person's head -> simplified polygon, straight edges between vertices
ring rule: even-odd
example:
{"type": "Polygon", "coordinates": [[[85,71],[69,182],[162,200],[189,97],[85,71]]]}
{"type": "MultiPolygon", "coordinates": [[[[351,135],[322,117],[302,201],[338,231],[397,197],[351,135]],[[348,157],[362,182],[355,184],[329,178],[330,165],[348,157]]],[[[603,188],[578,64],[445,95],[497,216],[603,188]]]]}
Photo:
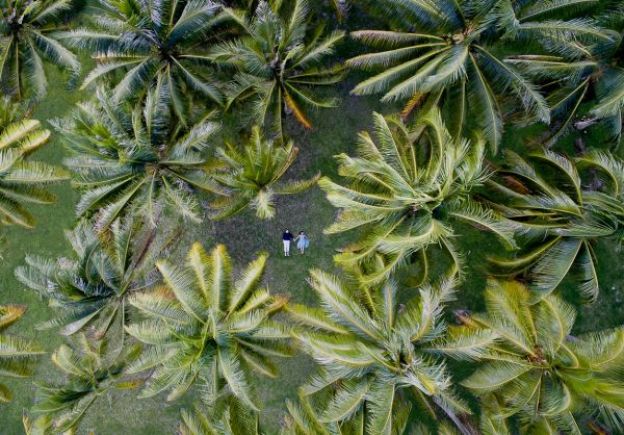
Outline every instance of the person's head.
{"type": "Polygon", "coordinates": [[[304,231],[300,231],[299,234],[300,235],[304,235],[305,234],[304,231]]]}
{"type": "Polygon", "coordinates": [[[290,232],[289,229],[285,229],[284,231],[285,233],[289,233],[290,232]]]}

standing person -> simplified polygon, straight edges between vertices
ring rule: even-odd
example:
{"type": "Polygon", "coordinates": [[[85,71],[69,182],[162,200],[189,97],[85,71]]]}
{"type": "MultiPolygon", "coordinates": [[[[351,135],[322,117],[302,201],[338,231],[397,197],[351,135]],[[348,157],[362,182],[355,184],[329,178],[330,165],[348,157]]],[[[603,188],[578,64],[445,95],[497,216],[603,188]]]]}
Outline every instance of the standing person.
{"type": "Polygon", "coordinates": [[[293,236],[288,229],[285,229],[282,236],[284,252],[284,256],[288,257],[290,254],[290,244],[294,237],[293,236]]]}
{"type": "Polygon", "coordinates": [[[309,245],[309,239],[305,233],[304,231],[300,231],[298,235],[294,240],[297,244],[297,247],[302,255],[304,255],[305,251],[306,247],[307,249],[309,245]]]}

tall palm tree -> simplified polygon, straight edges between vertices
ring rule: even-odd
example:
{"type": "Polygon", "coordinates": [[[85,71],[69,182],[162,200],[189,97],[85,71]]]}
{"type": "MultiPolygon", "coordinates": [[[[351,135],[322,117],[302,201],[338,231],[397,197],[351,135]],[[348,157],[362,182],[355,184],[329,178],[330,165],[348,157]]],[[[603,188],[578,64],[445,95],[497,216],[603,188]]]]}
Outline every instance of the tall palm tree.
{"type": "Polygon", "coordinates": [[[570,44],[569,49],[555,55],[520,55],[511,57],[506,61],[519,67],[527,73],[536,77],[550,89],[549,99],[552,112],[558,123],[548,143],[552,145],[570,129],[581,116],[586,117],[582,124],[589,125],[600,119],[608,120],[615,140],[619,143],[622,133],[622,120],[624,105],[624,86],[620,84],[624,79],[624,62],[621,55],[624,51],[624,33],[621,29],[624,25],[624,5],[609,4],[603,16],[600,16],[598,22],[609,30],[603,30],[611,39],[602,39],[591,45],[570,44]]]}
{"type": "Polygon", "coordinates": [[[27,159],[28,155],[45,144],[50,136],[50,131],[42,128],[39,121],[26,118],[23,114],[18,105],[10,103],[9,99],[2,99],[0,103],[0,225],[7,225],[14,224],[29,228],[34,227],[34,218],[25,205],[32,204],[50,204],[55,201],[56,197],[43,188],[67,179],[68,176],[64,170],[41,162],[32,162],[27,159]]]}
{"type": "Polygon", "coordinates": [[[196,382],[202,383],[206,397],[215,400],[229,392],[251,409],[258,410],[252,389],[252,372],[275,377],[276,369],[270,360],[270,356],[289,356],[285,341],[290,335],[271,318],[285,303],[284,299],[271,297],[268,290],[261,283],[267,259],[267,255],[261,255],[249,265],[235,282],[232,278],[232,266],[225,247],[219,244],[209,255],[199,243],[195,243],[189,253],[184,268],[163,260],[156,263],[165,283],[150,292],[132,294],[129,302],[146,316],[147,320],[127,326],[128,333],[151,347],[132,368],[133,373],[153,368],[153,375],[142,396],[151,396],[170,389],[168,400],[173,400],[183,394],[196,382]]]}
{"type": "Polygon", "coordinates": [[[577,417],[580,414],[602,414],[612,421],[622,421],[624,414],[624,391],[621,367],[624,360],[624,328],[583,334],[576,337],[571,336],[576,314],[574,308],[556,296],[546,296],[538,304],[530,305],[530,291],[518,282],[489,280],[485,294],[487,313],[482,315],[460,314],[469,331],[491,331],[500,338],[485,355],[478,369],[461,383],[487,401],[497,403],[501,408],[498,418],[514,415],[519,416],[523,433],[582,433],[577,417]]]}
{"type": "Polygon", "coordinates": [[[72,170],[74,183],[83,193],[75,209],[78,217],[95,215],[96,227],[100,230],[108,228],[115,219],[139,212],[153,228],[164,209],[170,210],[186,219],[197,222],[201,221],[199,204],[195,196],[197,190],[211,191],[219,188],[208,177],[205,157],[202,152],[218,129],[218,124],[205,119],[188,128],[181,127],[171,116],[159,90],[149,91],[143,105],[116,104],[107,93],[100,89],[97,95],[97,105],[91,103],[81,104],[69,121],[57,123],[56,127],[63,134],[64,140],[73,156],[65,160],[65,164],[72,170]]]}
{"type": "Polygon", "coordinates": [[[229,91],[230,104],[235,101],[248,101],[247,109],[258,123],[271,126],[279,135],[283,135],[283,122],[284,115],[292,114],[299,123],[306,128],[313,128],[304,107],[322,108],[335,106],[335,99],[317,97],[312,92],[316,87],[334,85],[343,79],[343,68],[339,66],[324,67],[323,62],[333,54],[335,45],[344,37],[344,32],[334,32],[325,38],[319,30],[310,37],[307,32],[308,6],[306,0],[294,0],[287,9],[286,2],[278,0],[260,1],[252,20],[240,22],[245,29],[245,35],[239,39],[218,45],[211,50],[211,57],[216,63],[235,66],[237,71],[229,91]]]}
{"type": "Polygon", "coordinates": [[[132,100],[136,101],[145,98],[150,90],[157,90],[163,93],[163,98],[183,123],[188,123],[189,111],[188,101],[196,94],[196,101],[203,106],[207,102],[221,104],[222,97],[218,84],[212,73],[206,53],[209,46],[220,40],[232,31],[228,23],[228,14],[223,13],[222,7],[216,2],[210,0],[180,1],[167,0],[156,2],[144,0],[98,0],[99,14],[88,26],[64,34],[62,38],[78,48],[88,50],[96,61],[96,66],[86,77],[81,87],[85,88],[93,82],[113,85],[112,96],[115,101],[132,100]]]}
{"type": "Polygon", "coordinates": [[[110,399],[116,390],[134,389],[143,382],[127,374],[127,368],[139,355],[141,347],[135,346],[126,348],[124,353],[115,357],[108,354],[108,344],[107,340],[91,342],[81,333],[71,345],[63,344],[52,354],[52,362],[62,372],[64,377],[56,377],[61,381],[38,384],[36,402],[32,409],[32,413],[39,416],[32,424],[38,433],[45,434],[49,430],[54,433],[74,433],[82,420],[99,399],[106,397],[110,399]]]}
{"type": "Polygon", "coordinates": [[[522,226],[526,238],[525,249],[511,259],[496,258],[492,259],[496,271],[505,274],[524,274],[529,280],[529,286],[537,299],[554,291],[568,274],[574,278],[581,295],[588,301],[594,301],[598,296],[599,282],[595,264],[593,241],[602,238],[620,239],[624,228],[624,162],[608,153],[594,151],[573,160],[549,150],[529,155],[529,162],[511,151],[507,155],[508,165],[499,171],[500,179],[489,181],[491,185],[507,199],[496,199],[503,205],[502,212],[522,226]]]}
{"type": "Polygon", "coordinates": [[[342,210],[336,222],[325,231],[330,234],[359,229],[359,237],[355,245],[348,247],[336,257],[337,262],[348,267],[381,261],[384,266],[373,274],[365,273],[365,282],[380,282],[399,266],[409,261],[420,263],[426,277],[430,248],[440,247],[451,260],[451,274],[460,270],[461,259],[453,241],[454,227],[459,222],[473,224],[493,232],[511,249],[515,246],[513,241],[514,225],[472,198],[472,191],[483,183],[489,176],[484,169],[484,142],[478,139],[472,143],[466,140],[454,140],[443,123],[439,111],[434,109],[423,116],[413,125],[409,126],[394,117],[385,118],[378,114],[374,114],[375,140],[366,132],[360,134],[359,157],[352,157],[342,154],[338,156],[339,174],[350,181],[351,185],[343,186],[327,178],[322,178],[319,183],[331,203],[342,210]]]}
{"type": "Polygon", "coordinates": [[[81,68],[77,58],[57,40],[57,32],[63,29],[65,20],[73,9],[72,0],[40,0],[35,2],[20,0],[3,0],[0,4],[0,88],[5,93],[13,95],[19,99],[29,96],[40,98],[45,95],[47,88],[47,81],[44,63],[48,63],[70,71],[76,76],[81,68]]]}
{"type": "Polygon", "coordinates": [[[124,345],[124,328],[128,322],[128,297],[133,293],[150,285],[145,275],[152,270],[154,260],[162,250],[153,234],[141,234],[139,226],[132,222],[123,225],[118,221],[112,225],[110,233],[98,238],[91,228],[85,222],[81,222],[73,231],[67,231],[66,236],[73,250],[73,258],[60,258],[55,261],[31,255],[26,256],[26,265],[17,268],[15,274],[18,280],[47,300],[57,313],[51,320],[38,326],[43,329],[60,328],[60,334],[71,335],[79,332],[87,332],[99,339],[108,336],[110,344],[120,350],[124,345]]]}
{"type": "Polygon", "coordinates": [[[234,145],[228,144],[227,148],[220,148],[217,153],[219,159],[225,163],[224,168],[213,176],[215,180],[224,187],[225,196],[212,203],[212,207],[216,209],[217,213],[213,218],[220,219],[234,215],[249,207],[256,210],[256,215],[262,219],[269,219],[275,216],[274,204],[276,196],[296,194],[307,190],[317,182],[320,174],[308,180],[280,182],[297,157],[299,150],[291,140],[282,146],[281,140],[268,140],[263,137],[260,127],[253,127],[251,136],[240,151],[234,145]]]}
{"type": "Polygon", "coordinates": [[[455,395],[452,378],[440,356],[447,355],[454,358],[472,360],[481,356],[496,337],[488,331],[470,331],[466,334],[452,327],[447,327],[442,319],[444,305],[453,295],[453,281],[445,281],[438,285],[421,287],[417,296],[400,305],[397,298],[397,285],[391,281],[376,287],[357,286],[317,270],[312,270],[309,282],[321,301],[321,309],[298,305],[287,305],[287,311],[299,326],[293,333],[304,348],[321,366],[321,370],[300,390],[307,396],[319,393],[328,399],[316,409],[321,409],[320,422],[343,423],[352,419],[362,422],[355,425],[364,425],[371,434],[388,433],[399,433],[407,423],[413,399],[435,419],[440,410],[462,428],[462,424],[455,412],[468,413],[467,405],[455,395]]]}
{"type": "MultiPolygon", "coordinates": [[[[6,329],[22,317],[26,310],[26,307],[21,305],[0,305],[0,374],[3,376],[22,378],[32,375],[34,362],[37,356],[44,353],[39,347],[30,341],[20,337],[5,334],[6,329]]],[[[0,404],[12,401],[12,393],[6,385],[0,383],[0,404]]]]}
{"type": "Polygon", "coordinates": [[[352,92],[357,95],[383,93],[382,102],[408,101],[403,112],[405,116],[421,103],[427,106],[443,101],[446,110],[445,114],[454,137],[460,137],[468,119],[474,119],[495,152],[500,142],[503,130],[503,98],[515,101],[529,114],[544,122],[549,122],[549,110],[545,100],[536,87],[512,65],[506,62],[501,53],[518,48],[523,53],[536,54],[564,50],[575,42],[609,40],[609,36],[603,32],[592,21],[575,19],[562,20],[557,17],[578,7],[579,3],[598,3],[597,1],[581,2],[574,0],[547,2],[537,0],[510,2],[505,0],[455,1],[419,1],[390,0],[384,3],[385,14],[391,22],[397,23],[397,30],[365,30],[353,32],[352,36],[366,43],[386,50],[354,57],[348,61],[348,65],[367,70],[382,70],[378,74],[360,83],[352,92]]]}

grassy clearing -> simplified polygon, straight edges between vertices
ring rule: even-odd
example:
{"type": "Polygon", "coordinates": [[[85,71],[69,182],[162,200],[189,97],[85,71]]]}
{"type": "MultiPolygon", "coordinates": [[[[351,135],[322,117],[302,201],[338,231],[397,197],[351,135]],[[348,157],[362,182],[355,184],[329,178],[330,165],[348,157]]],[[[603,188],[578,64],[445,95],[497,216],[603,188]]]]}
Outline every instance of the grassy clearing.
{"type": "MultiPolygon", "coordinates": [[[[306,283],[307,271],[312,268],[333,270],[332,253],[345,242],[345,237],[327,237],[321,231],[334,220],[335,211],[317,187],[304,194],[281,199],[275,220],[260,223],[250,211],[225,222],[206,221],[200,225],[185,224],[185,234],[175,252],[184,253],[193,241],[198,240],[208,248],[219,242],[227,245],[236,264],[242,265],[253,259],[258,251],[266,251],[271,255],[265,280],[274,293],[284,294],[298,302],[313,304],[317,301],[306,283]],[[294,231],[305,230],[311,236],[311,247],[304,257],[294,253],[289,259],[282,257],[280,235],[285,226],[294,231]]],[[[66,184],[56,189],[60,201],[54,206],[34,208],[39,226],[31,231],[14,228],[7,231],[3,259],[0,269],[0,303],[19,303],[28,305],[29,309],[22,321],[13,328],[14,333],[34,338],[50,353],[62,340],[52,331],[36,331],[35,325],[51,316],[52,312],[31,292],[25,291],[13,276],[13,271],[27,252],[52,257],[66,255],[69,250],[62,231],[70,228],[74,221],[73,205],[77,195],[66,184]]],[[[298,178],[310,176],[321,170],[325,175],[335,176],[334,154],[353,151],[357,132],[370,126],[371,112],[377,108],[374,100],[348,97],[348,84],[341,89],[344,98],[340,107],[314,115],[315,130],[308,132],[293,127],[290,134],[301,149],[300,156],[290,175],[298,178]]],[[[97,428],[96,434],[166,434],[174,432],[180,408],[193,402],[192,394],[177,403],[166,403],[163,396],[142,400],[136,399],[135,392],[128,392],[101,399],[78,432],[86,433],[97,428]]],[[[578,331],[614,326],[624,321],[622,279],[624,267],[618,259],[619,249],[613,244],[601,244],[597,247],[599,258],[599,274],[602,279],[602,296],[596,304],[579,309],[578,331]]],[[[281,362],[281,375],[277,380],[258,379],[257,387],[265,406],[263,419],[269,426],[270,433],[276,432],[285,409],[284,400],[295,396],[297,388],[315,368],[313,362],[303,355],[281,362]]],[[[472,229],[459,240],[467,259],[466,280],[458,294],[459,299],[452,308],[480,309],[482,305],[481,293],[485,280],[485,259],[488,253],[500,248],[492,238],[472,229]]],[[[47,357],[42,362],[33,381],[10,382],[16,397],[14,402],[0,409],[0,434],[7,435],[22,434],[21,419],[22,411],[29,408],[34,398],[34,382],[44,380],[53,381],[55,374],[47,357]]],[[[34,114],[38,119],[46,120],[67,115],[74,103],[89,96],[85,93],[70,91],[54,84],[58,77],[53,76],[49,97],[40,104],[34,114]]],[[[65,153],[57,135],[37,157],[58,163],[65,153]]],[[[515,148],[526,146],[525,137],[535,129],[509,131],[505,142],[515,148]]]]}

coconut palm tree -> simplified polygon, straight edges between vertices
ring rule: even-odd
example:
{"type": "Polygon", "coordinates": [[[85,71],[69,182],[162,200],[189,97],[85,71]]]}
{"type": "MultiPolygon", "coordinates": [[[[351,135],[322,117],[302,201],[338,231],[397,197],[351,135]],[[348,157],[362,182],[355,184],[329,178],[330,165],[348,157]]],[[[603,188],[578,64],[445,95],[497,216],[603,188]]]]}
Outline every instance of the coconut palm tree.
{"type": "Polygon", "coordinates": [[[544,83],[550,89],[549,100],[552,112],[558,123],[547,145],[552,145],[569,130],[571,125],[590,125],[600,119],[606,120],[611,127],[614,139],[619,142],[622,132],[622,111],[624,107],[624,88],[621,84],[624,80],[624,62],[621,55],[624,51],[623,37],[624,13],[624,4],[610,4],[598,21],[602,26],[613,31],[606,31],[611,39],[602,39],[591,45],[571,44],[569,49],[555,55],[519,55],[510,57],[507,62],[515,65],[544,83]],[[579,121],[580,117],[587,118],[579,121]]]}
{"type": "Polygon", "coordinates": [[[344,32],[334,32],[324,38],[320,30],[311,36],[307,33],[308,6],[306,0],[296,0],[286,9],[285,2],[277,0],[260,2],[252,19],[241,23],[245,29],[245,35],[238,39],[220,44],[211,50],[211,58],[218,64],[235,66],[237,70],[230,88],[228,105],[236,101],[247,102],[247,109],[257,123],[271,126],[279,135],[283,135],[283,121],[284,115],[292,114],[299,123],[306,128],[313,128],[304,107],[322,108],[335,106],[335,98],[320,98],[311,92],[321,86],[333,85],[342,80],[343,70],[341,66],[324,66],[323,62],[333,54],[335,45],[344,37],[344,32]]]}
{"type": "Polygon", "coordinates": [[[44,63],[48,63],[77,75],[80,69],[80,64],[77,58],[57,40],[57,32],[63,29],[65,21],[69,16],[73,8],[71,0],[40,0],[35,2],[19,0],[3,0],[0,4],[0,88],[4,93],[13,95],[19,99],[29,96],[40,98],[45,95],[47,88],[47,81],[44,63]]]}
{"type": "Polygon", "coordinates": [[[511,281],[499,281],[491,279],[488,283],[485,295],[487,313],[482,315],[459,314],[463,322],[470,331],[490,331],[500,337],[490,353],[486,353],[478,369],[461,383],[487,401],[500,404],[502,412],[498,417],[518,416],[522,426],[522,433],[582,433],[577,417],[581,414],[605,415],[612,421],[621,421],[624,416],[624,389],[621,368],[624,361],[624,329],[620,327],[612,330],[588,333],[575,337],[571,336],[576,314],[573,307],[554,295],[545,296],[538,304],[530,305],[530,292],[523,284],[511,281]]]}
{"type": "MultiPolygon", "coordinates": [[[[22,317],[26,310],[26,307],[21,305],[0,305],[0,374],[3,376],[22,378],[32,375],[34,362],[37,356],[44,353],[39,347],[30,341],[17,336],[9,335],[5,334],[7,328],[22,317]]],[[[12,401],[12,393],[6,385],[0,383],[0,404],[12,401]]]]}
{"type": "Polygon", "coordinates": [[[186,219],[196,222],[201,221],[199,204],[195,196],[196,191],[211,191],[219,188],[207,176],[206,159],[202,152],[218,129],[218,123],[204,119],[189,128],[181,127],[170,115],[160,90],[149,91],[144,105],[131,106],[115,103],[107,93],[100,89],[97,95],[97,104],[89,103],[81,104],[70,120],[55,124],[73,156],[66,159],[65,164],[73,171],[73,182],[83,193],[76,207],[77,216],[94,216],[96,228],[101,231],[107,228],[118,218],[135,213],[141,214],[150,226],[155,227],[163,210],[170,210],[186,219]]]}
{"type": "Polygon", "coordinates": [[[253,127],[250,139],[244,144],[242,151],[237,149],[234,145],[228,143],[227,148],[219,148],[217,154],[219,159],[225,164],[221,171],[212,176],[224,188],[225,196],[213,202],[212,206],[217,212],[212,219],[222,219],[236,214],[249,207],[255,210],[258,218],[265,219],[274,218],[275,212],[274,204],[276,196],[296,194],[307,190],[317,182],[320,174],[308,180],[280,182],[297,157],[299,150],[291,140],[282,146],[281,140],[269,140],[264,138],[260,127],[253,127]]]}
{"type": "Polygon", "coordinates": [[[67,231],[66,236],[73,250],[72,258],[60,258],[55,261],[32,255],[26,257],[26,265],[16,268],[15,275],[19,281],[45,298],[58,314],[51,320],[39,325],[40,329],[59,328],[62,335],[70,335],[80,332],[87,332],[99,339],[108,336],[110,345],[120,350],[124,345],[124,328],[128,322],[128,297],[133,293],[150,285],[145,276],[152,270],[154,260],[162,250],[161,241],[155,241],[155,234],[141,234],[140,226],[132,222],[122,224],[117,220],[112,226],[110,233],[98,237],[86,222],[82,222],[72,231],[67,231]]]}
{"type": "Polygon", "coordinates": [[[439,111],[434,109],[423,116],[411,127],[394,117],[385,118],[378,114],[374,115],[375,140],[366,131],[360,134],[358,158],[342,154],[338,156],[339,174],[352,183],[344,186],[324,177],[318,184],[326,191],[328,200],[341,211],[335,223],[325,230],[330,234],[356,229],[360,229],[358,241],[335,257],[337,262],[351,269],[355,265],[363,266],[372,261],[381,261],[383,266],[373,274],[365,273],[363,279],[367,282],[380,282],[401,265],[409,261],[420,263],[425,279],[431,248],[440,247],[451,260],[451,275],[460,269],[461,259],[453,241],[454,227],[457,223],[470,223],[493,232],[511,249],[515,246],[513,241],[514,225],[472,198],[472,191],[489,178],[484,168],[484,142],[478,139],[473,142],[453,139],[442,121],[439,111]]]}
{"type": "Polygon", "coordinates": [[[312,270],[309,281],[321,302],[321,309],[298,305],[287,305],[287,311],[299,326],[293,334],[303,347],[321,366],[319,373],[300,389],[307,396],[318,393],[329,399],[315,408],[321,409],[320,422],[341,423],[354,419],[367,428],[368,433],[400,433],[407,423],[413,399],[435,419],[440,410],[467,433],[456,412],[469,413],[465,403],[455,395],[451,376],[440,356],[446,355],[459,359],[477,359],[496,337],[488,331],[464,334],[452,327],[447,327],[442,320],[442,311],[445,304],[453,295],[453,281],[445,281],[438,285],[421,287],[417,296],[402,304],[397,301],[397,286],[392,280],[381,286],[367,287],[346,282],[321,271],[312,270]]]}
{"type": "MultiPolygon", "coordinates": [[[[287,400],[286,405],[288,410],[288,414],[285,420],[285,424],[280,433],[282,435],[305,435],[309,434],[328,435],[347,433],[351,435],[365,435],[365,428],[363,424],[363,413],[359,413],[357,417],[341,424],[334,422],[326,422],[322,421],[317,408],[305,395],[299,394],[298,401],[287,400]]],[[[398,431],[393,433],[399,434],[402,432],[398,431]]]]}
{"type": "Polygon", "coordinates": [[[562,155],[549,151],[531,154],[528,161],[511,151],[507,155],[508,165],[499,171],[499,178],[490,182],[497,192],[501,192],[506,199],[497,198],[497,202],[504,205],[501,209],[508,217],[521,225],[525,234],[525,249],[513,258],[492,258],[496,273],[517,275],[524,274],[529,281],[529,287],[537,299],[549,294],[558,287],[566,276],[574,278],[582,297],[587,301],[595,301],[599,292],[599,282],[595,265],[596,257],[592,243],[597,239],[606,238],[621,239],[624,226],[624,162],[608,153],[594,151],[573,160],[562,155]]]}
{"type": "Polygon", "coordinates": [[[511,64],[507,63],[501,53],[517,49],[529,54],[550,53],[566,49],[575,43],[610,40],[609,35],[601,31],[593,21],[582,19],[558,19],[562,15],[576,10],[580,3],[598,3],[569,0],[550,2],[535,0],[517,2],[484,0],[459,2],[447,0],[437,2],[390,0],[384,3],[385,15],[397,26],[389,30],[365,30],[353,32],[352,36],[365,43],[386,50],[354,57],[347,64],[360,69],[382,71],[358,85],[352,92],[357,95],[383,93],[382,102],[407,101],[403,114],[407,116],[414,108],[422,104],[426,107],[442,101],[446,109],[445,116],[454,137],[460,137],[468,119],[474,120],[495,152],[500,142],[503,129],[503,115],[502,98],[512,100],[528,114],[544,122],[549,122],[549,110],[545,100],[536,87],[511,64]]]}
{"type": "Polygon", "coordinates": [[[273,298],[261,283],[267,259],[267,255],[261,255],[249,265],[236,281],[232,280],[231,262],[225,247],[219,244],[209,255],[199,243],[195,243],[189,253],[184,268],[163,260],[156,263],[165,283],[149,292],[135,293],[130,298],[130,303],[146,316],[147,320],[129,325],[127,332],[144,343],[153,345],[132,368],[133,373],[153,368],[151,379],[142,395],[148,397],[169,389],[168,401],[183,395],[195,382],[200,382],[207,398],[215,400],[230,392],[245,405],[254,410],[259,410],[252,392],[252,372],[275,377],[276,369],[270,360],[271,356],[289,356],[285,341],[290,335],[271,318],[286,302],[280,298],[273,298]]]}
{"type": "Polygon", "coordinates": [[[40,162],[32,162],[27,159],[28,155],[46,143],[50,136],[50,131],[42,128],[39,121],[25,117],[18,105],[10,103],[9,99],[2,99],[0,103],[0,225],[7,225],[14,224],[28,228],[32,228],[35,220],[25,205],[34,204],[50,204],[55,201],[56,197],[43,188],[67,179],[68,175],[62,169],[40,162]]]}
{"type": "Polygon", "coordinates": [[[185,124],[189,122],[189,102],[196,96],[195,101],[202,106],[208,103],[221,104],[222,97],[218,84],[211,71],[210,62],[206,56],[207,48],[232,32],[228,18],[218,3],[210,0],[186,1],[180,2],[169,0],[154,2],[143,0],[98,0],[98,14],[88,26],[65,33],[62,37],[75,47],[89,51],[96,62],[96,66],[86,77],[82,85],[83,89],[94,83],[113,84],[112,96],[115,101],[133,100],[137,101],[146,97],[150,90],[162,92],[162,100],[167,102],[177,117],[185,124]]]}
{"type": "Polygon", "coordinates": [[[32,413],[39,416],[32,424],[38,433],[46,434],[48,430],[54,433],[71,433],[76,430],[82,420],[99,399],[106,397],[110,398],[116,391],[136,388],[141,384],[141,380],[128,375],[127,368],[139,355],[141,347],[133,346],[126,348],[123,354],[116,356],[108,354],[108,344],[106,340],[91,342],[81,333],[73,343],[61,345],[52,355],[52,362],[63,374],[61,382],[38,384],[36,402],[32,409],[32,413]]]}

